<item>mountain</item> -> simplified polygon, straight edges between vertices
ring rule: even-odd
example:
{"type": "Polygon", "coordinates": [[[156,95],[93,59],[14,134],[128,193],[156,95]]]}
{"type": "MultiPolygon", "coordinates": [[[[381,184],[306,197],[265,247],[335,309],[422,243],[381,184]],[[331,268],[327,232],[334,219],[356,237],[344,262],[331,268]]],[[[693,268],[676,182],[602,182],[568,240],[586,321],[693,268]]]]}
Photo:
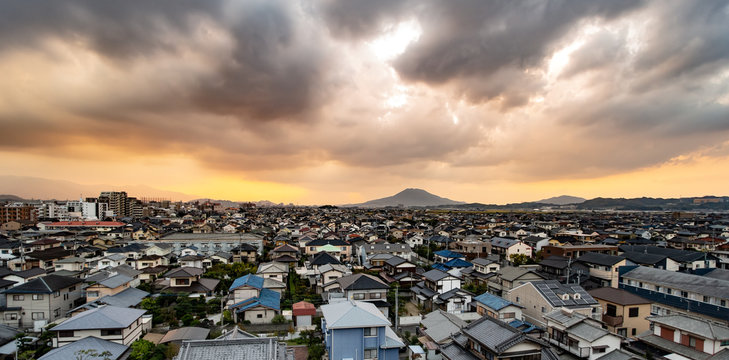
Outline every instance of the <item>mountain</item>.
{"type": "Polygon", "coordinates": [[[188,194],[177,192],[158,189],[145,185],[125,185],[125,186],[102,184],[81,184],[68,181],[33,177],[5,175],[7,176],[0,176],[0,188],[5,193],[11,194],[26,199],[55,199],[59,200],[78,199],[82,197],[97,197],[103,191],[126,191],[129,196],[140,198],[143,197],[152,197],[186,201],[197,197],[188,194]]]}
{"type": "Polygon", "coordinates": [[[394,207],[398,206],[419,207],[453,205],[464,204],[463,202],[455,201],[432,194],[422,189],[408,188],[392,196],[368,201],[364,203],[347,206],[360,207],[386,207],[390,206],[394,207]]]}
{"type": "Polygon", "coordinates": [[[0,194],[0,201],[19,202],[25,201],[24,200],[24,199],[15,195],[5,194],[0,194]]]}
{"type": "Polygon", "coordinates": [[[560,195],[562,196],[553,197],[546,199],[535,201],[536,203],[547,204],[559,205],[576,204],[582,203],[587,200],[584,198],[566,195],[560,195]]]}

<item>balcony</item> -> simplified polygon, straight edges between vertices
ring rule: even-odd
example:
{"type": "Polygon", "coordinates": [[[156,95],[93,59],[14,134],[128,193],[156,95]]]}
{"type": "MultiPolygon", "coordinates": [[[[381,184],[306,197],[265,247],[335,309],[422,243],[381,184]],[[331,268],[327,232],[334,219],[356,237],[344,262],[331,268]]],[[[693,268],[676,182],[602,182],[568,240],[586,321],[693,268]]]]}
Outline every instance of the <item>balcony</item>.
{"type": "Polygon", "coordinates": [[[588,347],[571,346],[565,343],[561,342],[554,338],[550,334],[548,341],[552,344],[558,346],[558,347],[571,353],[572,354],[581,358],[588,358],[590,355],[590,348],[588,347]]]}
{"type": "Polygon", "coordinates": [[[624,317],[622,316],[617,316],[603,315],[602,317],[602,321],[609,326],[616,327],[622,325],[624,317]]]}

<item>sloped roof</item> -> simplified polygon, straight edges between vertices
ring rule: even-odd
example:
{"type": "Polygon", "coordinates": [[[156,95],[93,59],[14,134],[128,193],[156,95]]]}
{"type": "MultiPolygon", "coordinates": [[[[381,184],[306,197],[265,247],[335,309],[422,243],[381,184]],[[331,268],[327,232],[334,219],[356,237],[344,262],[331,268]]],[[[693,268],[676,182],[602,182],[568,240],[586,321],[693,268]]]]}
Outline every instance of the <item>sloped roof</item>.
{"type": "Polygon", "coordinates": [[[198,276],[203,274],[203,270],[199,268],[191,267],[179,267],[181,268],[172,269],[163,276],[172,278],[177,277],[189,277],[198,276]]]}
{"type": "Polygon", "coordinates": [[[268,289],[263,288],[260,292],[259,296],[250,298],[239,302],[232,305],[228,308],[235,309],[239,312],[247,310],[254,307],[261,306],[269,308],[276,310],[280,310],[280,295],[278,292],[268,289]]]}
{"type": "Polygon", "coordinates": [[[120,359],[122,356],[129,348],[128,346],[120,344],[110,341],[101,339],[93,336],[89,336],[77,341],[68,344],[58,348],[53,349],[38,359],[39,360],[62,360],[75,359],[78,355],[78,351],[89,350],[94,350],[99,354],[107,351],[111,353],[111,355],[105,356],[91,357],[89,356],[85,359],[94,360],[108,359],[113,360],[120,359]]]}
{"type": "Polygon", "coordinates": [[[469,262],[459,258],[455,258],[450,260],[443,264],[451,268],[460,268],[471,267],[474,265],[473,264],[469,262]]]}
{"type": "Polygon", "coordinates": [[[67,320],[53,328],[52,331],[73,330],[96,329],[114,329],[125,328],[136,321],[141,316],[146,313],[147,310],[127,308],[112,306],[104,306],[99,308],[85,311],[67,320]]]}
{"type": "Polygon", "coordinates": [[[390,322],[375,305],[368,302],[348,300],[332,304],[322,305],[321,309],[326,322],[326,327],[330,329],[357,328],[368,327],[391,326],[390,322]]]}
{"type": "Polygon", "coordinates": [[[211,329],[202,328],[198,327],[181,327],[183,328],[174,329],[167,332],[160,342],[161,344],[174,341],[191,340],[202,340],[206,339],[211,329]]]}
{"type": "Polygon", "coordinates": [[[229,291],[232,291],[237,288],[244,286],[249,286],[258,289],[263,289],[264,280],[262,277],[252,274],[248,274],[243,276],[236,279],[230,286],[229,291]]]}
{"type": "Polygon", "coordinates": [[[122,285],[128,283],[134,279],[124,274],[117,274],[99,282],[99,284],[100,284],[106,287],[113,289],[122,285]]]}
{"type": "Polygon", "coordinates": [[[618,304],[622,305],[626,305],[647,304],[652,302],[643,298],[639,296],[627,291],[622,289],[618,289],[610,287],[604,287],[602,288],[593,289],[587,292],[597,299],[602,299],[609,302],[618,304]]]}
{"type": "Polygon", "coordinates": [[[133,287],[129,287],[118,293],[113,295],[107,295],[93,301],[80,306],[69,311],[70,314],[82,308],[91,309],[97,308],[106,305],[118,307],[132,307],[138,305],[145,297],[150,296],[148,292],[133,287]]]}
{"type": "Polygon", "coordinates": [[[652,322],[678,329],[698,335],[708,339],[717,340],[729,340],[729,327],[710,321],[698,318],[677,314],[671,314],[673,315],[655,316],[650,316],[646,318],[652,322]]]}
{"type": "Polygon", "coordinates": [[[317,254],[316,254],[311,261],[311,266],[315,265],[334,264],[341,264],[341,262],[331,255],[325,252],[321,252],[317,254]]]}
{"type": "Polygon", "coordinates": [[[437,310],[430,313],[426,314],[420,322],[421,325],[425,328],[424,332],[435,342],[440,343],[449,339],[451,335],[455,334],[460,332],[461,328],[465,327],[467,323],[453,314],[450,314],[441,310],[437,310]]]}
{"type": "Polygon", "coordinates": [[[698,293],[704,295],[722,298],[729,298],[729,281],[697,275],[641,266],[639,266],[621,275],[624,277],[659,284],[662,286],[698,293]]]}
{"type": "Polygon", "coordinates": [[[519,307],[523,307],[523,306],[513,303],[507,300],[495,295],[494,295],[487,292],[473,298],[473,300],[478,302],[493,310],[498,311],[510,305],[519,307]]]}
{"type": "Polygon", "coordinates": [[[25,283],[6,290],[3,292],[9,294],[19,294],[36,293],[49,294],[82,282],[84,281],[77,278],[50,274],[46,276],[34,279],[25,283]]]}
{"type": "Polygon", "coordinates": [[[347,275],[342,277],[335,280],[340,286],[343,290],[356,290],[379,289],[389,289],[389,286],[381,280],[371,275],[362,273],[358,274],[347,275]]]}
{"type": "Polygon", "coordinates": [[[594,264],[606,266],[612,266],[624,260],[626,258],[623,256],[619,256],[604,254],[593,252],[588,252],[577,258],[577,262],[578,261],[590,264],[594,264]]]}
{"type": "Polygon", "coordinates": [[[447,273],[437,269],[433,269],[421,275],[425,278],[432,281],[438,281],[449,276],[452,276],[447,273]]]}
{"type": "Polygon", "coordinates": [[[308,315],[312,315],[312,316],[316,314],[316,310],[315,306],[311,303],[304,301],[299,301],[301,302],[294,303],[292,306],[293,315],[295,316],[308,315]]]}
{"type": "Polygon", "coordinates": [[[465,258],[465,255],[451,251],[452,250],[442,250],[434,252],[434,255],[437,255],[446,258],[465,258]]]}
{"type": "Polygon", "coordinates": [[[284,360],[294,360],[293,354],[286,351],[286,347],[284,343],[279,343],[275,338],[262,338],[254,337],[250,338],[222,339],[204,340],[184,341],[175,359],[180,360],[210,360],[233,359],[284,360]]]}

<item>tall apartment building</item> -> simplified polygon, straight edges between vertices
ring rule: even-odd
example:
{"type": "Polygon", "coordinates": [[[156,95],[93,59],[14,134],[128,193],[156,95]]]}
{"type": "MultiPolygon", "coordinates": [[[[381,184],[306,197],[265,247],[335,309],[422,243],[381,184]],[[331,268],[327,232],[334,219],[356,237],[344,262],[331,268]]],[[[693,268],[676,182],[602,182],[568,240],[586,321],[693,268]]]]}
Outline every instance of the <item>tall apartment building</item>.
{"type": "Polygon", "coordinates": [[[4,223],[12,221],[33,221],[37,219],[37,214],[35,206],[26,205],[21,203],[15,203],[4,206],[0,206],[0,223],[4,223]]]}
{"type": "Polygon", "coordinates": [[[99,203],[104,203],[108,204],[108,209],[114,213],[114,216],[121,217],[125,217],[132,216],[132,212],[130,206],[130,198],[127,197],[127,193],[123,191],[119,192],[113,191],[108,191],[104,192],[101,192],[99,198],[99,203]]]}

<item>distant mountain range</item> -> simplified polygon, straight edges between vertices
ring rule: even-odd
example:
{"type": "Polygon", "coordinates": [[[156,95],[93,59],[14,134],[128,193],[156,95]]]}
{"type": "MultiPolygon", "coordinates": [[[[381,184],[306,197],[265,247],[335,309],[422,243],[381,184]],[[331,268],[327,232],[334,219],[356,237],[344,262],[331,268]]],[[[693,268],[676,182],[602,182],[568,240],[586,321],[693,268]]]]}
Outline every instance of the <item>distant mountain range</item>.
{"type": "Polygon", "coordinates": [[[585,202],[587,200],[584,198],[566,195],[560,195],[562,196],[553,197],[546,199],[535,201],[537,203],[549,204],[558,205],[577,204],[585,202]]]}
{"type": "Polygon", "coordinates": [[[464,202],[456,201],[438,196],[421,189],[412,188],[408,188],[392,196],[368,201],[364,203],[359,204],[345,205],[349,207],[363,207],[367,208],[384,207],[396,207],[400,206],[411,207],[423,207],[444,206],[464,204],[464,202]]]}

